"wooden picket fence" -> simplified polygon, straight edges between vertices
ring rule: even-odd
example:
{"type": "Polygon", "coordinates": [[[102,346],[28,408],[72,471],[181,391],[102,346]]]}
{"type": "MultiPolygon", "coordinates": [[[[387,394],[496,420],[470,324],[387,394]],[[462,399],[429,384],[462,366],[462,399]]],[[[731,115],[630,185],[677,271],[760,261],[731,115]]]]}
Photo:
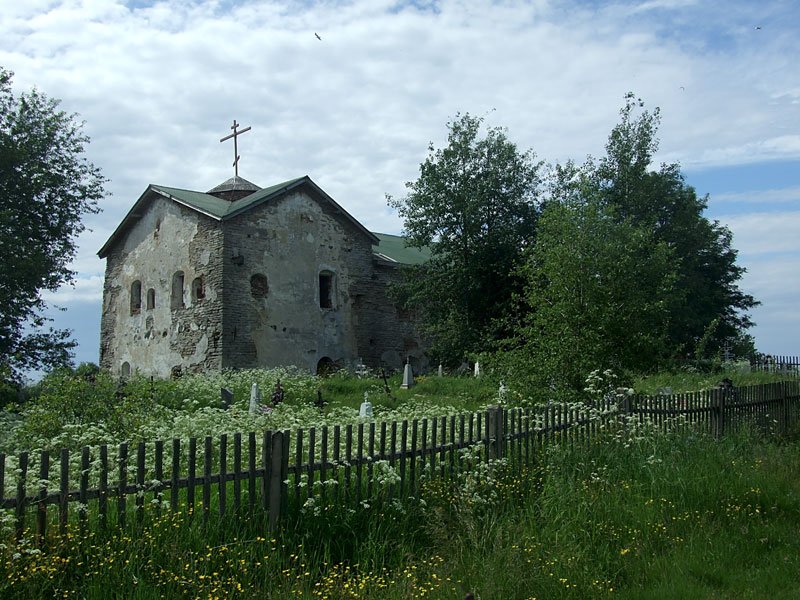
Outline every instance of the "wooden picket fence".
{"type": "Polygon", "coordinates": [[[90,520],[100,526],[124,526],[129,517],[141,522],[148,504],[158,514],[166,510],[224,517],[230,513],[265,514],[272,529],[288,514],[296,514],[311,498],[349,503],[397,498],[417,494],[422,478],[449,478],[476,467],[476,462],[505,458],[517,470],[531,464],[544,445],[552,443],[585,444],[608,422],[629,426],[645,423],[660,430],[691,429],[721,436],[749,422],[769,432],[787,432],[800,418],[800,380],[742,388],[656,396],[620,396],[608,398],[595,406],[553,404],[528,408],[493,407],[483,412],[393,422],[371,422],[289,431],[269,431],[201,439],[143,442],[132,448],[126,442],[114,447],[83,448],[77,457],[64,448],[53,461],[48,451],[34,456],[24,452],[13,458],[0,454],[0,486],[3,508],[15,514],[17,540],[32,532],[43,545],[49,530],[55,526],[63,534],[72,520],[84,531],[90,520]],[[389,474],[389,484],[379,481],[381,474],[389,474]]]}
{"type": "Polygon", "coordinates": [[[779,373],[784,373],[788,375],[800,375],[800,357],[795,356],[763,355],[759,355],[756,358],[750,361],[751,369],[755,371],[759,371],[779,373]]]}

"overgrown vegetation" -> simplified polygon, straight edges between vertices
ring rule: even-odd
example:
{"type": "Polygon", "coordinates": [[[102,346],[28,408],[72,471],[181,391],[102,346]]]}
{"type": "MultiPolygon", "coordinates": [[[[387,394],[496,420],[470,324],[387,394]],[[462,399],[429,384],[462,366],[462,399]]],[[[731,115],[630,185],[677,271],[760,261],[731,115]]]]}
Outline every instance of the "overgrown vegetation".
{"type": "Polygon", "coordinates": [[[318,598],[341,599],[459,598],[471,590],[480,599],[581,598],[720,598],[793,597],[800,572],[800,484],[795,476],[800,466],[797,436],[769,442],[746,431],[718,441],[701,435],[666,434],[644,427],[609,427],[587,446],[565,444],[546,447],[533,467],[518,473],[514,465],[503,463],[450,480],[429,479],[417,497],[406,501],[363,503],[353,508],[331,501],[309,506],[279,533],[271,535],[259,517],[202,524],[201,515],[159,513],[149,506],[144,522],[121,533],[91,529],[83,535],[73,526],[65,539],[53,533],[46,553],[29,544],[5,546],[0,577],[0,593],[4,598],[109,597],[109,589],[132,598],[318,598]]]}

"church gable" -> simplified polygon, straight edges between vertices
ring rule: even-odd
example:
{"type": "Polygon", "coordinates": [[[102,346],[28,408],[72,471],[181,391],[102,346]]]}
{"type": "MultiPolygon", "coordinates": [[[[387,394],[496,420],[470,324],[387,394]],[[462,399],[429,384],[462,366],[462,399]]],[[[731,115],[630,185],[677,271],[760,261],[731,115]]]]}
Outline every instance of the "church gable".
{"type": "Polygon", "coordinates": [[[225,267],[225,365],[255,366],[273,364],[293,364],[314,371],[320,361],[351,362],[359,356],[355,332],[358,317],[354,314],[352,291],[359,282],[372,276],[372,234],[365,235],[363,227],[342,216],[331,203],[317,197],[313,188],[298,186],[223,222],[226,258],[225,267]],[[254,289],[267,291],[253,294],[254,289]]]}

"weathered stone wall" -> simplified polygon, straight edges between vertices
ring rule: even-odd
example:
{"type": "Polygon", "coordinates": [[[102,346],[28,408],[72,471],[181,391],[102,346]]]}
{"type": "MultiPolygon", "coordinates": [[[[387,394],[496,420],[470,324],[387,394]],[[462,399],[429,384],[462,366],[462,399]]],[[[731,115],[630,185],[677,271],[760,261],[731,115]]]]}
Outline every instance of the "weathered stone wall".
{"type": "Polygon", "coordinates": [[[222,235],[218,223],[212,219],[154,194],[142,217],[126,232],[122,241],[115,246],[107,258],[101,330],[101,366],[117,374],[124,373],[124,364],[133,371],[164,377],[179,371],[186,372],[220,368],[222,359],[221,332],[222,304],[222,235]],[[131,311],[131,289],[135,281],[141,282],[141,308],[137,311],[131,311]],[[183,271],[183,291],[177,295],[177,306],[172,302],[173,278],[177,271],[183,271]],[[197,297],[192,292],[192,283],[197,278],[202,279],[202,293],[197,297]],[[148,292],[151,288],[155,294],[155,305],[148,308],[148,292]]]}
{"type": "Polygon", "coordinates": [[[375,258],[371,276],[362,281],[354,292],[355,309],[358,316],[356,329],[359,353],[366,365],[372,367],[383,367],[399,371],[409,358],[416,373],[428,371],[428,360],[424,353],[425,345],[414,325],[413,315],[402,313],[389,298],[389,290],[391,285],[401,280],[400,266],[388,265],[375,258]]]}
{"type": "Polygon", "coordinates": [[[314,372],[320,360],[326,358],[344,365],[355,361],[358,357],[351,287],[370,276],[371,262],[370,240],[354,226],[336,214],[327,202],[319,202],[304,191],[296,191],[225,222],[224,275],[224,319],[223,367],[249,367],[283,365],[294,365],[314,372]],[[333,273],[332,308],[321,308],[319,275],[323,271],[333,273]],[[256,298],[251,292],[251,278],[258,274],[264,275],[269,283],[266,297],[256,298]]]}
{"type": "Polygon", "coordinates": [[[153,193],[142,217],[132,225],[107,256],[101,331],[101,366],[118,375],[128,369],[165,378],[180,372],[294,365],[314,372],[323,358],[347,367],[361,360],[368,366],[400,369],[409,356],[417,372],[427,368],[424,349],[410,316],[399,312],[388,297],[388,287],[400,277],[399,269],[373,257],[370,237],[324,199],[308,195],[317,193],[306,187],[221,223],[153,193]],[[320,272],[332,274],[331,307],[320,307],[320,272]],[[131,288],[135,281],[141,282],[141,308],[131,311],[131,288]],[[173,277],[183,271],[183,292],[172,302],[173,277]],[[202,298],[191,292],[195,277],[202,279],[202,298]],[[259,282],[254,296],[251,281],[255,274],[266,277],[266,286],[259,282]],[[155,306],[148,308],[148,292],[155,291],[155,306]]]}

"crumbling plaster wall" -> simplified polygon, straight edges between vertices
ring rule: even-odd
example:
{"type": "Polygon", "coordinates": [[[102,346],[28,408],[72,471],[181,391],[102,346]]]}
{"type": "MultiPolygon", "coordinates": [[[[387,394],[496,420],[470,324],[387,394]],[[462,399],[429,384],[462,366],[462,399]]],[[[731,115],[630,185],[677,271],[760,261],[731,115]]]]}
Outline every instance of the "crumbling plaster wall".
{"type": "Polygon", "coordinates": [[[222,270],[222,233],[218,222],[154,194],[152,199],[139,220],[133,224],[108,255],[104,288],[103,312],[101,320],[101,366],[117,374],[121,373],[124,363],[144,374],[166,377],[178,371],[188,372],[221,368],[222,270]],[[178,270],[184,272],[183,305],[174,309],[171,303],[173,276],[178,270]],[[136,280],[141,281],[141,307],[137,314],[131,314],[131,287],[136,280]],[[202,278],[204,298],[194,298],[191,291],[194,278],[202,278]],[[147,290],[155,289],[155,307],[147,308],[147,290]]]}
{"type": "Polygon", "coordinates": [[[225,223],[224,274],[224,367],[266,367],[280,365],[294,365],[315,372],[318,362],[325,357],[342,364],[354,362],[358,356],[351,288],[359,281],[370,276],[372,251],[369,238],[335,211],[329,203],[310,197],[306,191],[299,190],[253,209],[225,223]],[[320,271],[333,273],[333,307],[320,308],[320,271]],[[254,298],[251,292],[251,278],[258,273],[267,277],[268,292],[265,298],[254,298]]]}

